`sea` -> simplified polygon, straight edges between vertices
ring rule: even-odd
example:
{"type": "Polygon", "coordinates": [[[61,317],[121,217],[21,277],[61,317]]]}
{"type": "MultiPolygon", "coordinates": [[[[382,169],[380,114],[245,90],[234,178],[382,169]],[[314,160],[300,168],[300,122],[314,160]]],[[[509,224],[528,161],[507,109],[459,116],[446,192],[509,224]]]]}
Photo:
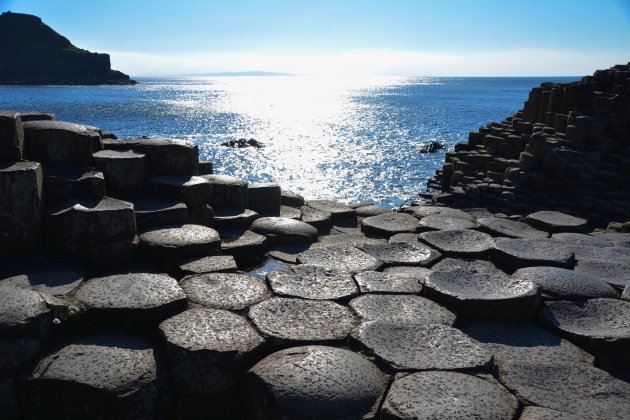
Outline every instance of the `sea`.
{"type": "Polygon", "coordinates": [[[427,181],[444,162],[445,152],[421,153],[422,146],[434,141],[444,144],[447,151],[468,138],[468,133],[492,121],[500,121],[521,109],[530,89],[546,81],[559,82],[576,81],[579,77],[508,78],[356,77],[281,76],[136,78],[139,84],[131,86],[0,86],[0,109],[29,110],[55,114],[58,120],[96,126],[121,138],[144,136],[190,140],[198,145],[201,159],[213,161],[215,173],[232,175],[251,182],[275,182],[310,199],[332,199],[344,202],[369,202],[392,208],[414,200],[427,189],[427,181]],[[263,144],[262,148],[230,148],[220,143],[241,139],[254,139],[263,144]]]}

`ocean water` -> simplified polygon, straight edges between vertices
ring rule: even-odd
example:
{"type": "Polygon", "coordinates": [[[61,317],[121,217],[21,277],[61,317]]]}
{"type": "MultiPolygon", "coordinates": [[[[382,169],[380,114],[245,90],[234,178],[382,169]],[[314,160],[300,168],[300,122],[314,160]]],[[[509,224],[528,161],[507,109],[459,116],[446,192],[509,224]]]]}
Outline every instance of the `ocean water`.
{"type": "Polygon", "coordinates": [[[215,173],[234,175],[251,182],[274,181],[309,198],[329,198],[345,202],[368,201],[392,207],[413,199],[426,188],[426,181],[444,161],[444,152],[429,154],[420,153],[421,146],[432,141],[442,142],[450,149],[459,141],[467,140],[467,134],[492,121],[499,121],[521,109],[530,89],[545,81],[569,82],[578,78],[396,78],[382,77],[345,79],[302,76],[262,77],[137,78],[139,84],[134,86],[0,86],[0,109],[31,110],[55,114],[59,120],[88,124],[113,132],[120,138],[144,135],[191,140],[198,144],[201,157],[214,162],[215,173]],[[254,138],[264,144],[264,148],[235,149],[221,146],[222,141],[254,138]]]}

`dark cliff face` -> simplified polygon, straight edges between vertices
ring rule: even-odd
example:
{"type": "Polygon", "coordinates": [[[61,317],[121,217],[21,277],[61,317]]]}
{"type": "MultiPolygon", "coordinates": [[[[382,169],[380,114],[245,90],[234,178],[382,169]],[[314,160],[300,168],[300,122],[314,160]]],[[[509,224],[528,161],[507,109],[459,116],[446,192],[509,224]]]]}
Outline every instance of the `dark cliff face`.
{"type": "Polygon", "coordinates": [[[109,55],[90,52],[76,47],[67,39],[42,22],[40,18],[32,15],[7,12],[0,15],[0,84],[134,84],[135,82],[126,75],[111,68],[109,55]]]}

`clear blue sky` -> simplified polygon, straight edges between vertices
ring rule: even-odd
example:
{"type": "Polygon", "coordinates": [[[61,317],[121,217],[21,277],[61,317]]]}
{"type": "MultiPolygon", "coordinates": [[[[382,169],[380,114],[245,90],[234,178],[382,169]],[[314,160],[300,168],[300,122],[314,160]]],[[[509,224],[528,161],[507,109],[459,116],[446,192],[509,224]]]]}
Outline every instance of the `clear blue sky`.
{"type": "Polygon", "coordinates": [[[630,0],[314,0],[309,2],[296,0],[232,0],[228,1],[196,0],[163,1],[159,0],[94,1],[82,0],[0,0],[0,10],[35,14],[79,47],[111,54],[114,67],[135,75],[165,73],[260,70],[316,73],[339,70],[358,71],[374,74],[438,75],[577,75],[630,60],[630,0]]]}

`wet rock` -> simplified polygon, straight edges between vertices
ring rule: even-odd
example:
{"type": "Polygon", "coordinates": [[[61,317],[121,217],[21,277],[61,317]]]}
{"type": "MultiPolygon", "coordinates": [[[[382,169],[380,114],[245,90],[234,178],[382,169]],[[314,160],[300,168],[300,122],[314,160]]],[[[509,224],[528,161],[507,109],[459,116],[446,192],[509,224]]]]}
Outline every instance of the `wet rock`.
{"type": "Polygon", "coordinates": [[[573,362],[592,364],[594,360],[593,356],[570,342],[538,326],[532,322],[499,322],[471,322],[460,326],[461,330],[494,355],[494,360],[500,369],[504,368],[507,363],[524,361],[540,363],[573,362]]]}
{"type": "Polygon", "coordinates": [[[50,320],[50,311],[41,295],[34,291],[25,289],[18,289],[10,287],[2,287],[0,290],[0,337],[27,337],[39,338],[49,326],[50,320]]]}
{"type": "Polygon", "coordinates": [[[23,161],[14,163],[0,163],[0,213],[0,254],[4,255],[17,253],[24,249],[30,249],[38,243],[41,230],[42,206],[42,171],[40,163],[23,161]]]}
{"type": "Polygon", "coordinates": [[[186,295],[175,279],[163,274],[137,273],[128,273],[94,278],[83,283],[74,294],[74,298],[86,307],[85,316],[94,322],[128,328],[140,327],[156,323],[186,308],[186,295]]]}
{"type": "Polygon", "coordinates": [[[526,222],[537,229],[553,233],[564,232],[584,232],[587,228],[587,220],[568,215],[567,214],[555,211],[540,211],[528,215],[526,218],[526,222]]]}
{"type": "Polygon", "coordinates": [[[132,151],[102,150],[93,154],[94,166],[104,174],[108,195],[115,196],[131,196],[141,192],[146,178],[148,174],[147,162],[144,154],[132,151]]]}
{"type": "Polygon", "coordinates": [[[387,364],[397,370],[443,370],[466,369],[488,369],[492,362],[492,354],[481,347],[459,330],[448,326],[437,324],[424,325],[416,324],[401,324],[380,320],[363,323],[353,333],[353,337],[363,346],[375,354],[387,364]]]}
{"type": "Polygon", "coordinates": [[[101,335],[78,339],[65,344],[40,361],[21,384],[20,397],[27,419],[44,419],[52,416],[68,419],[103,418],[166,419],[169,413],[170,397],[168,390],[166,369],[153,348],[146,342],[135,337],[114,335],[101,335]]]}
{"type": "Polygon", "coordinates": [[[234,148],[245,148],[249,147],[258,148],[263,148],[265,144],[253,138],[248,139],[241,138],[237,140],[231,140],[221,143],[221,146],[229,147],[234,148]]]}
{"type": "Polygon", "coordinates": [[[413,207],[413,212],[412,213],[415,218],[421,219],[430,215],[438,215],[446,217],[454,218],[458,218],[467,221],[474,222],[475,218],[470,214],[458,209],[448,207],[436,206],[421,206],[417,207],[413,207]]]}
{"type": "Polygon", "coordinates": [[[386,376],[372,363],[359,355],[344,349],[320,346],[309,346],[282,350],[262,360],[248,372],[246,394],[250,402],[249,418],[301,418],[320,419],[343,418],[370,418],[375,416],[377,408],[388,381],[386,376]]]}
{"type": "Polygon", "coordinates": [[[250,231],[245,231],[241,236],[235,237],[224,237],[221,241],[221,250],[222,254],[234,256],[235,259],[239,261],[257,261],[264,258],[264,254],[268,248],[268,241],[266,237],[250,231]]]}
{"type": "Polygon", "coordinates": [[[216,255],[220,252],[220,238],[218,233],[213,229],[199,225],[184,224],[186,225],[174,225],[159,227],[145,232],[139,236],[140,246],[148,255],[158,258],[181,258],[188,257],[216,255]]]}
{"type": "Polygon", "coordinates": [[[180,271],[186,275],[224,272],[233,272],[237,270],[236,263],[233,256],[229,255],[224,255],[220,256],[215,256],[196,258],[185,258],[175,261],[179,267],[180,271]]]}
{"type": "Polygon", "coordinates": [[[397,243],[373,244],[365,244],[360,248],[368,254],[384,262],[386,266],[400,265],[429,267],[441,258],[441,254],[435,250],[423,244],[418,243],[396,242],[397,243]]]}
{"type": "Polygon", "coordinates": [[[195,207],[209,203],[212,198],[212,187],[203,177],[195,176],[153,176],[148,179],[145,188],[147,192],[156,196],[184,202],[189,206],[195,207]]]}
{"type": "Polygon", "coordinates": [[[361,230],[364,232],[382,236],[389,238],[395,234],[407,232],[416,232],[418,225],[418,220],[413,216],[403,213],[387,213],[379,215],[368,217],[361,221],[361,230]]]}
{"type": "Polygon", "coordinates": [[[212,197],[210,202],[214,208],[238,208],[243,209],[247,207],[249,203],[248,188],[248,183],[233,176],[223,175],[206,175],[202,177],[212,186],[212,197]]]}
{"type": "Polygon", "coordinates": [[[513,320],[525,320],[532,319],[540,303],[540,286],[528,281],[514,280],[499,271],[491,272],[480,272],[459,268],[455,268],[447,271],[434,271],[425,282],[425,295],[454,309],[461,317],[478,319],[513,320]]]}
{"type": "Polygon", "coordinates": [[[301,221],[279,217],[263,217],[254,221],[251,227],[252,231],[266,236],[269,240],[271,244],[282,244],[305,243],[317,241],[318,235],[317,229],[310,225],[301,221]]]}
{"type": "Polygon", "coordinates": [[[22,155],[24,143],[24,134],[22,125],[23,121],[19,113],[7,110],[0,110],[0,160],[17,161],[22,159],[22,155]]]}
{"type": "Polygon", "coordinates": [[[393,213],[393,210],[383,207],[376,205],[369,205],[367,206],[362,206],[355,209],[356,216],[361,217],[369,217],[389,213],[393,213]]]}
{"type": "Polygon", "coordinates": [[[363,321],[369,321],[380,320],[402,324],[419,324],[423,325],[434,324],[439,324],[452,326],[456,318],[455,314],[448,309],[428,299],[419,296],[409,295],[392,295],[370,294],[353,299],[350,303],[350,307],[354,310],[363,321]]]}
{"type": "Polygon", "coordinates": [[[356,325],[357,321],[349,308],[329,301],[320,301],[274,297],[250,307],[249,317],[259,331],[274,344],[283,345],[307,342],[334,342],[346,339],[352,329],[356,325]]]}
{"type": "Polygon", "coordinates": [[[93,152],[104,149],[99,134],[86,128],[85,126],[61,121],[32,121],[23,123],[24,133],[24,151],[28,158],[46,165],[61,168],[83,168],[91,166],[93,152]]]}
{"type": "Polygon", "coordinates": [[[284,189],[281,189],[281,204],[286,206],[299,207],[304,206],[305,202],[304,198],[300,195],[292,191],[284,189]]]}
{"type": "Polygon", "coordinates": [[[214,224],[216,229],[221,231],[234,230],[248,230],[255,219],[259,218],[259,214],[249,209],[217,209],[214,213],[214,224]]]}
{"type": "Polygon", "coordinates": [[[65,269],[61,270],[41,271],[34,271],[0,280],[0,287],[9,287],[32,290],[53,296],[62,296],[67,295],[73,291],[83,280],[83,276],[75,271],[65,269]]]}
{"type": "Polygon", "coordinates": [[[181,280],[181,286],[186,293],[190,302],[193,306],[201,306],[216,309],[240,310],[262,301],[270,297],[270,293],[263,281],[253,276],[247,274],[225,273],[210,273],[206,274],[188,276],[181,280]]]}
{"type": "Polygon", "coordinates": [[[544,323],[584,348],[596,354],[601,354],[613,363],[629,368],[630,364],[627,355],[630,350],[630,302],[615,299],[600,298],[589,300],[585,302],[569,301],[559,301],[546,303],[541,311],[539,316],[544,323]]]}
{"type": "Polygon", "coordinates": [[[448,230],[425,232],[420,234],[420,240],[444,254],[471,257],[484,256],[488,254],[496,240],[486,233],[470,230],[457,230],[448,230]]]}
{"type": "Polygon", "coordinates": [[[583,363],[558,362],[554,363],[513,362],[509,364],[500,378],[503,384],[509,389],[525,404],[538,406],[568,413],[586,418],[625,419],[630,411],[630,384],[613,378],[608,373],[583,363]]]}
{"type": "Polygon", "coordinates": [[[107,143],[106,149],[119,150],[132,150],[143,153],[147,156],[149,164],[149,170],[151,175],[186,175],[190,176],[198,174],[198,165],[199,159],[198,146],[191,142],[182,140],[154,138],[139,138],[135,139],[119,140],[107,143]]]}
{"type": "Polygon", "coordinates": [[[515,417],[518,406],[517,400],[496,382],[478,377],[454,372],[420,372],[398,378],[394,381],[388,392],[381,411],[381,419],[459,419],[463,418],[496,419],[511,419],[515,417]]]}
{"type": "Polygon", "coordinates": [[[249,184],[248,190],[249,202],[248,208],[262,215],[269,216],[279,216],[281,204],[281,189],[279,185],[275,183],[267,182],[269,183],[255,183],[249,184]]]}
{"type": "Polygon", "coordinates": [[[331,214],[331,218],[333,222],[346,219],[355,217],[355,210],[341,203],[335,201],[329,200],[307,200],[307,206],[319,211],[329,213],[331,214]]]}
{"type": "Polygon", "coordinates": [[[538,266],[552,266],[564,268],[572,268],[575,263],[575,258],[574,254],[565,248],[544,239],[498,239],[494,245],[494,248],[491,253],[491,258],[497,265],[508,267],[514,269],[525,267],[538,266]]]}
{"type": "Polygon", "coordinates": [[[320,266],[326,269],[343,271],[353,273],[364,271],[380,269],[383,265],[381,261],[354,247],[343,245],[332,245],[319,248],[312,248],[302,253],[298,257],[298,261],[302,264],[311,264],[320,266]]]}
{"type": "Polygon", "coordinates": [[[480,230],[490,234],[490,235],[511,238],[547,238],[548,236],[547,232],[538,230],[525,223],[508,219],[495,217],[479,218],[477,222],[480,226],[480,230]]]}
{"type": "Polygon", "coordinates": [[[67,200],[73,198],[86,198],[97,199],[102,198],[105,194],[105,181],[103,173],[89,169],[67,170],[61,170],[53,168],[46,168],[43,174],[44,196],[47,203],[50,203],[67,200]]]}
{"type": "Polygon", "coordinates": [[[173,384],[177,393],[211,395],[234,391],[253,358],[264,342],[262,338],[244,318],[229,311],[203,308],[193,308],[172,317],[162,322],[159,327],[165,340],[173,384]]]}
{"type": "Polygon", "coordinates": [[[422,290],[422,285],[432,270],[423,268],[419,268],[420,272],[408,273],[384,272],[368,271],[356,274],[355,279],[362,293],[390,293],[419,294],[422,290]]]}
{"type": "Polygon", "coordinates": [[[189,222],[189,212],[185,203],[175,200],[168,200],[145,198],[136,198],[131,200],[134,207],[137,226],[138,229],[145,229],[168,225],[184,224],[189,222]]]}
{"type": "Polygon", "coordinates": [[[434,153],[445,149],[444,145],[440,143],[435,141],[428,142],[430,143],[425,144],[420,148],[419,152],[422,153],[434,153]]]}
{"type": "Polygon", "coordinates": [[[348,298],[358,294],[359,292],[350,274],[333,270],[327,270],[319,266],[303,264],[291,267],[286,271],[273,272],[267,273],[267,279],[275,295],[316,300],[336,300],[348,298]]]}
{"type": "Polygon", "coordinates": [[[597,278],[574,271],[555,267],[528,267],[517,270],[513,275],[513,278],[529,281],[539,284],[543,295],[554,299],[583,300],[593,298],[616,298],[618,295],[616,291],[605,282],[597,278]]]}
{"type": "Polygon", "coordinates": [[[622,288],[630,284],[630,263],[616,261],[594,260],[579,260],[575,267],[575,271],[587,275],[597,278],[614,286],[622,288]]]}

